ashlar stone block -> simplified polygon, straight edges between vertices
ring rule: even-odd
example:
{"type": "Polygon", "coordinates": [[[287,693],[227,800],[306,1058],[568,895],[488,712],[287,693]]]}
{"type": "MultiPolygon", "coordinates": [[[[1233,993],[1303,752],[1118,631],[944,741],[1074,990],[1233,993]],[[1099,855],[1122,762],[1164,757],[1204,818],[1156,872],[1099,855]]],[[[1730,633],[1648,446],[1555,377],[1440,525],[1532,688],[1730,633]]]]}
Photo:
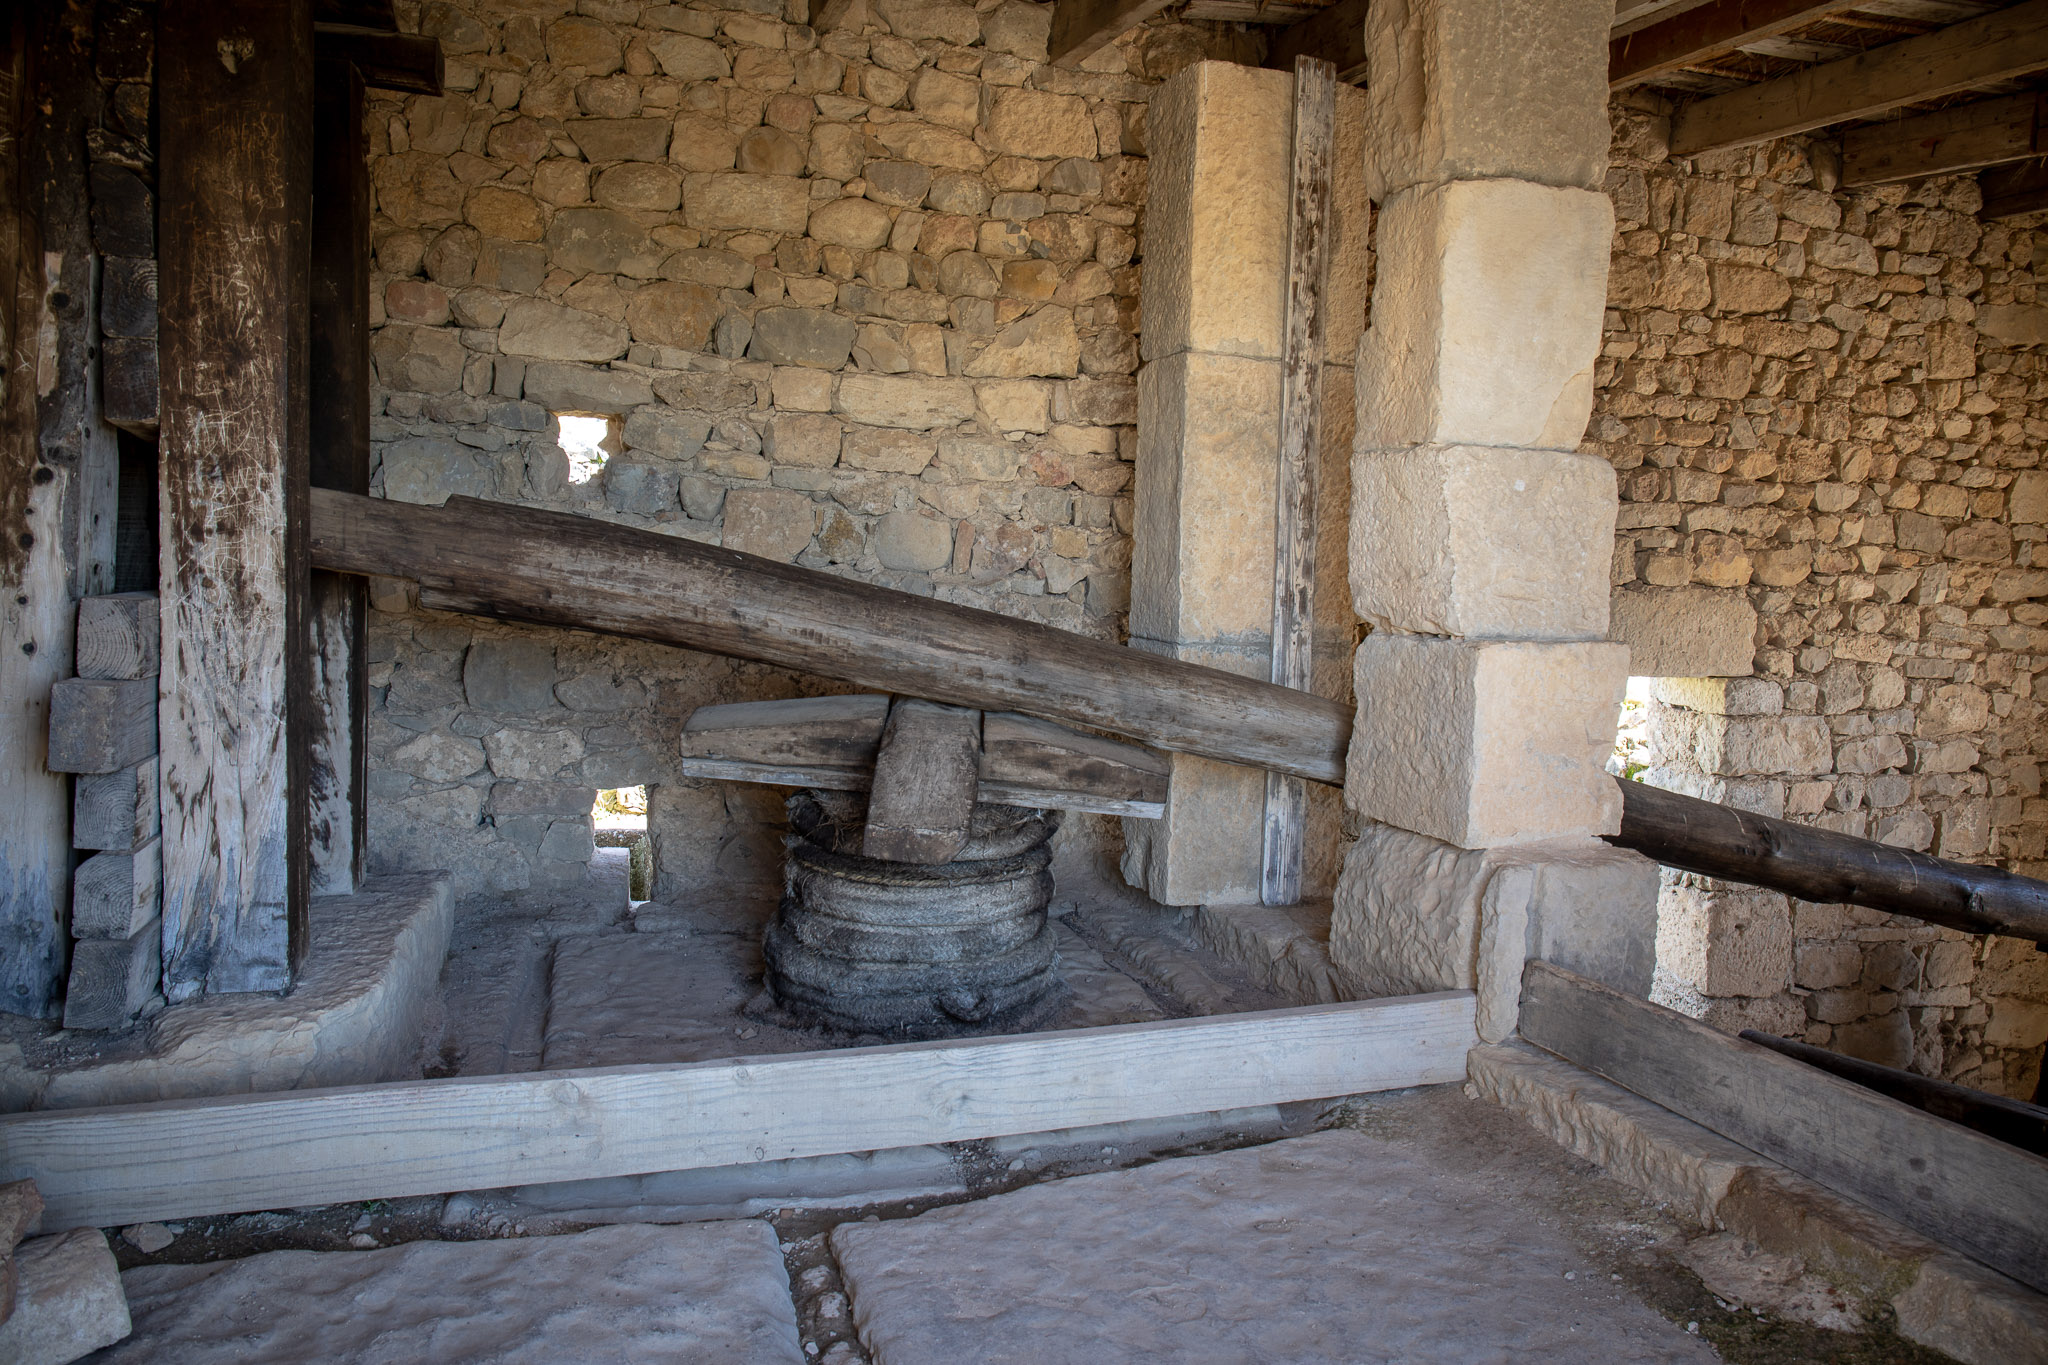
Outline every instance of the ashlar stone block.
{"type": "Polygon", "coordinates": [[[1612,203],[1604,193],[1510,180],[1473,180],[1407,190],[1388,200],[1380,216],[1371,324],[1359,345],[1357,439],[1360,450],[1427,444],[1467,444],[1565,450],[1577,447],[1591,412],[1594,370],[1601,339],[1613,221],[1612,203]]]}
{"type": "Polygon", "coordinates": [[[1607,642],[1468,641],[1381,633],[1369,636],[1357,650],[1354,678],[1359,712],[1347,763],[1345,802],[1359,814],[1470,849],[1617,832],[1621,794],[1601,765],[1612,748],[1627,672],[1626,648],[1607,642]]]}
{"type": "Polygon", "coordinates": [[[1699,994],[1710,997],[1769,997],[1785,989],[1793,982],[1794,938],[1789,898],[1780,893],[1743,888],[1693,886],[1675,882],[1664,890],[1657,914],[1656,956],[1658,965],[1699,994]]]}
{"type": "Polygon", "coordinates": [[[1353,461],[1350,566],[1353,600],[1360,617],[1381,628],[1470,638],[1597,639],[1607,634],[1610,568],[1616,508],[1616,475],[1605,459],[1566,452],[1430,445],[1397,450],[1360,450],[1353,461]]]}
{"type": "Polygon", "coordinates": [[[1604,180],[1610,139],[1607,105],[1608,44],[1615,11],[1609,0],[1388,0],[1373,5],[1366,18],[1370,143],[1365,161],[1371,197],[1377,202],[1409,186],[1461,179],[1508,177],[1549,185],[1598,189],[1604,180]]]}
{"type": "Polygon", "coordinates": [[[1621,588],[1613,594],[1610,612],[1611,636],[1630,647],[1632,675],[1668,678],[1738,677],[1752,672],[1758,620],[1755,609],[1741,590],[1692,587],[1621,588]]]}
{"type": "Polygon", "coordinates": [[[1125,819],[1121,869],[1127,882],[1163,905],[1256,904],[1261,891],[1262,828],[1266,789],[1265,772],[1184,754],[1172,754],[1166,814],[1156,820],[1125,819]]]}

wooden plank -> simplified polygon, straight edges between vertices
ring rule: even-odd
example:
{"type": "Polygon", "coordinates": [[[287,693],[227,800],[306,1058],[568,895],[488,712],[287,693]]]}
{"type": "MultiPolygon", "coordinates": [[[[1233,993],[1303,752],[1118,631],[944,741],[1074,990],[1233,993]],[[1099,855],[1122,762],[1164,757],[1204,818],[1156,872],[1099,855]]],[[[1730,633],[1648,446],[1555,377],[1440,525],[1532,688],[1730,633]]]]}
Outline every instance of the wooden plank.
{"type": "Polygon", "coordinates": [[[1856,5],[1856,0],[1712,0],[1611,39],[1610,48],[1610,89],[1619,90],[1735,50],[1754,40],[1780,35],[1856,5]]]}
{"type": "Polygon", "coordinates": [[[1460,1081],[1473,1037],[1473,999],[1461,992],[1081,1030],[671,1064],[528,1073],[0,1116],[0,1179],[34,1177],[53,1226],[116,1226],[139,1221],[695,1168],[972,1139],[1460,1081]]]}
{"type": "MultiPolygon", "coordinates": [[[[309,483],[366,495],[370,478],[368,314],[370,201],[363,127],[364,81],[351,61],[330,59],[322,52],[315,75],[310,314],[309,483]]],[[[307,786],[310,895],[351,894],[362,877],[367,838],[368,749],[367,586],[360,577],[313,571],[309,586],[310,659],[307,786]]]]}
{"type": "Polygon", "coordinates": [[[160,388],[157,340],[153,338],[106,338],[101,345],[101,402],[103,416],[108,423],[154,442],[159,432],[160,388]]]}
{"type": "Polygon", "coordinates": [[[164,0],[158,26],[161,419],[160,584],[164,660],[161,781],[165,924],[164,991],[173,1002],[206,992],[285,989],[304,950],[308,880],[306,716],[310,667],[304,503],[308,457],[308,341],[313,87],[312,22],[309,0],[255,6],[164,0]]]}
{"type": "Polygon", "coordinates": [[[76,634],[76,665],[78,677],[96,679],[156,679],[159,665],[159,612],[155,593],[130,592],[86,597],[79,601],[76,634]]]}
{"type": "Polygon", "coordinates": [[[893,703],[877,755],[866,819],[862,853],[870,859],[936,865],[950,861],[966,844],[978,786],[981,721],[980,711],[901,697],[893,703]]]}
{"type": "Polygon", "coordinates": [[[1674,116],[1670,148],[1677,155],[1761,142],[1848,120],[1874,117],[1892,108],[2010,79],[2048,66],[2048,0],[2029,1],[1919,37],[1875,48],[1859,55],[1798,71],[1776,80],[1693,103],[1674,116]]]}
{"type": "Polygon", "coordinates": [[[157,836],[160,829],[158,802],[158,760],[153,757],[112,773],[79,776],[75,779],[72,816],[72,846],[78,849],[128,851],[157,836]]]}
{"type": "Polygon", "coordinates": [[[2043,96],[2030,93],[1972,103],[1897,121],[1851,129],[1844,133],[1842,183],[1846,186],[1869,185],[1977,169],[2030,158],[2038,154],[2043,96]]]}
{"type": "MultiPolygon", "coordinates": [[[[1305,692],[1313,685],[1317,516],[1317,469],[1320,462],[1325,314],[1323,306],[1329,250],[1336,70],[1329,62],[1303,55],[1295,60],[1291,186],[1288,232],[1289,271],[1283,341],[1279,462],[1276,478],[1271,682],[1305,692]]],[[[1267,773],[1262,830],[1261,899],[1267,905],[1292,905],[1300,899],[1307,805],[1306,785],[1297,776],[1267,773]]]]}
{"type": "Polygon", "coordinates": [[[160,890],[160,841],[152,839],[131,852],[104,851],[87,859],[75,870],[70,930],[75,939],[127,939],[157,918],[160,890]]]}
{"type": "Polygon", "coordinates": [[[1121,735],[1157,747],[1341,783],[1352,718],[1350,709],[1327,699],[984,611],[893,591],[733,551],[568,514],[457,497],[436,508],[313,490],[313,553],[316,566],[360,574],[387,574],[421,583],[421,601],[447,609],[609,633],[760,660],[870,687],[988,709],[1014,710],[1121,735]]]}
{"type": "Polygon", "coordinates": [[[316,56],[323,65],[331,61],[354,66],[364,86],[384,90],[432,95],[443,94],[445,79],[443,52],[437,39],[334,25],[316,25],[315,42],[316,56]]]}
{"type": "Polygon", "coordinates": [[[1857,837],[1767,817],[1619,778],[1623,801],[1620,831],[1605,841],[1673,867],[1723,879],[1763,886],[1817,903],[1845,902],[1905,915],[1969,933],[1996,933],[2048,943],[2048,884],[1992,867],[1941,859],[1857,837]]]}
{"type": "Polygon", "coordinates": [[[1048,49],[1051,62],[1060,66],[1073,67],[1126,32],[1167,8],[1174,0],[1057,0],[1051,25],[1048,49]]]}
{"type": "Polygon", "coordinates": [[[790,767],[826,766],[872,770],[888,718],[890,698],[879,694],[786,699],[696,708],[686,720],[680,748],[684,755],[790,767]]]}
{"type": "Polygon", "coordinates": [[[1366,76],[1367,58],[1364,28],[1372,0],[1342,0],[1313,16],[1291,24],[1270,37],[1266,67],[1293,70],[1297,59],[1305,55],[1322,59],[1335,66],[1338,81],[1360,84],[1366,76]]]}
{"type": "Polygon", "coordinates": [[[115,680],[73,678],[55,683],[50,695],[47,765],[51,772],[105,774],[130,767],[158,752],[158,685],[155,679],[115,680]]]}
{"type": "Polygon", "coordinates": [[[1635,999],[1545,963],[1531,961],[1525,971],[1519,1030],[1525,1039],[1907,1225],[2037,1289],[2048,1290],[2048,1159],[2027,1153],[1642,1000],[1635,999]]]}
{"type": "MultiPolygon", "coordinates": [[[[873,783],[873,768],[803,767],[686,756],[677,767],[682,776],[826,790],[868,791],[873,783]]],[[[1157,819],[1164,815],[1164,801],[1127,800],[1019,782],[984,779],[978,784],[976,800],[988,803],[1157,819]]]]}
{"type": "Polygon", "coordinates": [[[1986,221],[2021,216],[2048,210],[2048,160],[2035,160],[1987,171],[1978,178],[1984,201],[1979,216],[1986,221]]]}
{"type": "Polygon", "coordinates": [[[106,257],[102,263],[102,289],[100,301],[100,328],[103,336],[113,338],[155,338],[157,327],[157,280],[156,263],[153,257],[106,257]]]}
{"type": "MultiPolygon", "coordinates": [[[[1083,794],[1099,802],[1163,807],[1170,778],[1170,766],[1164,758],[1144,749],[1016,713],[991,712],[983,714],[980,774],[984,792],[993,784],[1062,794],[1083,794]]],[[[1096,805],[1068,809],[1101,809],[1096,805]]]]}

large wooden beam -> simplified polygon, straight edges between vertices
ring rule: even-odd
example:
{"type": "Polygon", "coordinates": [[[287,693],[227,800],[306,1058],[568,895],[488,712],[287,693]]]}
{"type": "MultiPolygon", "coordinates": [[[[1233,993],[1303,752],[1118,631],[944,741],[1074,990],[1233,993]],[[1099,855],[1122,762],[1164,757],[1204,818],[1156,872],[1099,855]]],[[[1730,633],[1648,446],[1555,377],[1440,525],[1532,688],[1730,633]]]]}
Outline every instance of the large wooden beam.
{"type": "Polygon", "coordinates": [[[1763,84],[1696,102],[1680,110],[1673,120],[1671,150],[1679,155],[1761,142],[1849,120],[1873,117],[1896,107],[1999,82],[2048,67],[2048,0],[2032,1],[1845,59],[1805,69],[1763,84]]]}
{"type": "Polygon", "coordinates": [[[315,566],[348,573],[393,575],[420,582],[423,602],[447,609],[622,635],[757,660],[892,691],[968,706],[1017,711],[1116,733],[1160,747],[1341,784],[1352,716],[1347,707],[1311,694],[1092,640],[1046,626],[895,591],[741,553],[568,514],[453,497],[438,509],[314,489],[312,554],[315,566]]]}
{"type": "Polygon", "coordinates": [[[1966,171],[2033,158],[2042,150],[2039,134],[2045,97],[2031,93],[1975,102],[1901,120],[1850,129],[1843,136],[1842,185],[1870,185],[1966,171]]]}
{"type": "Polygon", "coordinates": [[[1617,90],[1650,81],[1691,64],[1738,49],[1745,44],[1782,34],[1834,13],[1854,7],[1856,0],[1711,0],[1703,4],[1613,39],[1610,44],[1610,88],[1617,90]]]}
{"type": "Polygon", "coordinates": [[[1987,220],[2016,217],[2048,210],[2048,160],[2036,160],[1989,170],[1978,178],[1983,200],[1980,217],[1987,220]]]}
{"type": "Polygon", "coordinates": [[[1336,4],[1271,34],[1266,67],[1292,70],[1297,57],[1307,56],[1323,59],[1335,67],[1337,81],[1356,84],[1364,79],[1367,65],[1365,22],[1372,0],[1341,0],[1336,4]]]}
{"type": "Polygon", "coordinates": [[[1911,1227],[2037,1289],[2048,1290],[2048,1161],[1652,1004],[1630,997],[1542,962],[1530,962],[1525,973],[1519,1025],[1523,1038],[1911,1227]]]}
{"type": "Polygon", "coordinates": [[[379,89],[434,95],[442,94],[445,82],[443,53],[438,39],[348,27],[321,25],[316,27],[315,46],[319,62],[339,61],[353,64],[366,86],[379,89]]]}
{"type": "Polygon", "coordinates": [[[1606,841],[1684,871],[1771,888],[1816,903],[1846,902],[1909,916],[1969,933],[1994,933],[2048,942],[2048,885],[2001,869],[1942,859],[1853,836],[1779,820],[1635,782],[1617,779],[1624,797],[1621,829],[1606,841]]]}
{"type": "Polygon", "coordinates": [[[1462,1080],[1474,1026],[1471,994],[1448,992],[1306,1008],[1059,1032],[688,1063],[542,1072],[0,1116],[0,1180],[34,1177],[53,1226],[108,1226],[157,1219],[678,1170],[1000,1136],[1462,1080]]]}
{"type": "Polygon", "coordinates": [[[310,673],[304,502],[308,463],[308,345],[313,85],[312,19],[308,0],[228,6],[213,0],[164,0],[158,26],[160,241],[162,733],[161,764],[165,995],[175,1001],[205,992],[284,989],[306,944],[307,760],[303,737],[310,673]]]}
{"type": "Polygon", "coordinates": [[[1048,51],[1052,62],[1062,66],[1075,66],[1122,34],[1168,7],[1173,0],[1057,0],[1051,26],[1048,51]]]}

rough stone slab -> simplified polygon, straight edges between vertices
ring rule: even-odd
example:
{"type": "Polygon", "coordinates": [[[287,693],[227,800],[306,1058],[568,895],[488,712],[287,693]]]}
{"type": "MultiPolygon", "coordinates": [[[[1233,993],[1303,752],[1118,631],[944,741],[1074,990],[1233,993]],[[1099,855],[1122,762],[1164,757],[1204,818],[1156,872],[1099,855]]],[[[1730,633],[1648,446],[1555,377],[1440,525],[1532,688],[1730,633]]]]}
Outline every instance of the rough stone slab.
{"type": "Polygon", "coordinates": [[[1955,1253],[1944,1253],[1927,1261],[1913,1285],[1893,1300],[1900,1335],[1940,1351],[1967,1365],[2043,1365],[2048,1362],[2048,1298],[1955,1253]]]}
{"type": "Polygon", "coordinates": [[[144,1267],[123,1276],[132,1302],[136,1334],[104,1359],[108,1365],[177,1361],[182,1365],[236,1365],[256,1359],[354,1365],[433,1360],[438,1365],[550,1365],[564,1361],[804,1362],[783,1260],[772,1228],[757,1221],[666,1226],[626,1225],[565,1236],[462,1242],[418,1242],[379,1251],[347,1253],[285,1251],[202,1265],[144,1267]]]}
{"type": "Polygon", "coordinates": [[[1605,458],[1554,451],[1428,445],[1396,450],[1360,450],[1353,463],[1352,524],[1348,562],[1355,610],[1378,628],[1467,638],[1598,639],[1607,635],[1617,476],[1605,458]]]}
{"type": "Polygon", "coordinates": [[[1624,587],[1613,591],[1610,612],[1610,638],[1630,646],[1630,675],[1658,677],[1738,677],[1750,674],[1754,662],[1757,616],[1744,591],[1698,587],[1624,587]]]}
{"type": "Polygon", "coordinates": [[[1328,901],[1307,901],[1291,906],[1266,906],[1258,903],[1198,905],[1189,923],[1190,932],[1200,945],[1245,968],[1260,985],[1298,1005],[1333,1003],[1358,996],[1329,957],[1332,907],[1328,901]]]}
{"type": "Polygon", "coordinates": [[[1473,642],[1380,633],[1368,637],[1357,650],[1354,680],[1360,711],[1347,761],[1346,804],[1362,815],[1472,849],[1612,832],[1619,828],[1620,794],[1601,766],[1612,747],[1626,676],[1626,649],[1611,643],[1473,642]]]}
{"type": "Polygon", "coordinates": [[[434,1002],[452,925],[452,898],[446,873],[373,876],[355,896],[315,897],[311,904],[312,941],[306,968],[288,995],[257,993],[213,997],[166,1009],[144,1027],[83,1057],[24,1058],[0,1054],[0,1090],[11,1110],[71,1108],[213,1095],[367,1083],[415,1077],[428,1011],[434,1002]]]}
{"type": "Polygon", "coordinates": [[[879,1365],[961,1361],[1054,1363],[1126,1360],[1321,1362],[1372,1357],[1417,1362],[1520,1358],[1581,1359],[1592,1341],[1613,1361],[1707,1361],[1711,1350],[1599,1278],[1562,1278],[1582,1258],[1556,1234],[1404,1152],[1352,1131],[1334,1130],[1270,1145],[1068,1179],[891,1223],[842,1225],[831,1234],[863,1341],[879,1365]]]}
{"type": "Polygon", "coordinates": [[[1549,185],[1599,188],[1605,174],[1610,134],[1607,112],[1608,39],[1615,12],[1608,0],[1410,0],[1372,6],[1366,17],[1368,120],[1368,191],[1375,202],[1409,185],[1483,177],[1510,177],[1549,185]]]}
{"type": "Polygon", "coordinates": [[[23,1242],[14,1252],[18,1281],[14,1311],[0,1326],[0,1359],[15,1365],[66,1365],[130,1335],[130,1314],[116,1262],[103,1233],[89,1228],[23,1242]]]}
{"type": "Polygon", "coordinates": [[[1590,417],[1595,364],[1601,343],[1613,225],[1612,202],[1598,190],[1553,188],[1518,180],[1478,180],[1409,189],[1392,197],[1380,212],[1371,321],[1357,352],[1357,444],[1361,450],[1436,443],[1575,449],[1590,417]]]}

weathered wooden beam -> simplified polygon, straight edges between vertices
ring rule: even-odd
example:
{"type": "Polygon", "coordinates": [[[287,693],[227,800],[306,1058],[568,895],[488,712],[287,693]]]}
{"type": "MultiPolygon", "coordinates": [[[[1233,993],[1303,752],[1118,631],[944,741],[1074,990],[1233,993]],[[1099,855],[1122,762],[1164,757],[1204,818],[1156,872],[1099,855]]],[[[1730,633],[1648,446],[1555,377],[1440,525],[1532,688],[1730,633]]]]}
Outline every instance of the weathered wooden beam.
{"type": "Polygon", "coordinates": [[[159,712],[156,679],[72,679],[59,680],[50,690],[49,731],[45,762],[50,772],[82,774],[111,774],[139,763],[157,752],[159,712]]]}
{"type": "Polygon", "coordinates": [[[320,23],[315,29],[315,51],[319,63],[344,62],[354,66],[366,87],[400,92],[439,95],[445,90],[444,56],[438,39],[320,23]]]}
{"type": "Polygon", "coordinates": [[[2044,96],[2032,93],[1976,102],[1892,122],[1850,129],[1843,136],[1842,183],[1846,186],[1869,185],[1960,172],[2032,158],[2042,150],[2039,138],[2044,96]]]}
{"type": "Polygon", "coordinates": [[[1988,220],[2016,217],[2048,210],[2048,160],[2032,160],[2025,163],[1988,170],[1978,178],[1983,200],[1979,217],[1988,220]]]}
{"type": "Polygon", "coordinates": [[[1525,970],[1519,1027],[1525,1039],[1860,1202],[2037,1289],[2048,1290],[2048,1161],[1667,1010],[1534,960],[1525,970]]]}
{"type": "MultiPolygon", "coordinates": [[[[309,482],[315,486],[365,495],[370,477],[368,316],[370,200],[363,129],[364,79],[352,60],[330,57],[316,36],[310,306],[309,482]]],[[[362,878],[367,836],[367,591],[363,578],[315,570],[310,578],[311,704],[307,721],[310,895],[350,894],[362,878]]]]}
{"type": "Polygon", "coordinates": [[[1449,992],[1316,1007],[1026,1035],[842,1049],[816,1053],[440,1080],[0,1116],[0,1180],[33,1176],[53,1226],[113,1226],[147,1220],[697,1168],[998,1136],[1458,1081],[1474,1034],[1471,994],[1449,992]]]}
{"type": "Polygon", "coordinates": [[[77,676],[93,679],[155,679],[158,672],[160,629],[158,602],[155,593],[131,592],[91,596],[81,599],[78,608],[75,653],[77,676]]]}
{"type": "MultiPolygon", "coordinates": [[[[1321,459],[1325,311],[1323,305],[1328,265],[1335,126],[1336,67],[1318,57],[1295,58],[1286,295],[1281,364],[1282,389],[1275,504],[1271,682],[1305,692],[1313,685],[1317,518],[1317,469],[1321,459]]],[[[1293,905],[1300,899],[1308,793],[1300,777],[1268,772],[1262,826],[1261,899],[1267,905],[1293,905]]]]}
{"type": "Polygon", "coordinates": [[[164,0],[158,26],[161,422],[160,577],[163,649],[161,783],[166,997],[286,988],[305,947],[308,881],[306,717],[310,667],[305,519],[313,81],[312,22],[309,0],[250,5],[164,0]]]}
{"type": "Polygon", "coordinates": [[[1760,85],[1695,102],[1681,109],[1673,120],[1671,150],[1678,155],[1761,142],[1849,120],[1873,117],[1896,107],[1991,84],[2048,67],[2048,0],[2032,0],[1919,37],[1879,47],[1849,58],[1808,68],[1760,85]]]}
{"type": "Polygon", "coordinates": [[[1006,804],[1037,805],[1157,818],[1162,814],[1171,770],[1163,757],[1146,750],[1015,713],[987,712],[983,716],[980,773],[984,800],[995,799],[991,791],[1002,790],[1006,804]]]}
{"type": "Polygon", "coordinates": [[[1271,34],[1266,67],[1293,70],[1297,59],[1304,56],[1325,60],[1334,67],[1337,81],[1356,84],[1365,78],[1367,63],[1365,24],[1372,0],[1341,0],[1337,3],[1271,34]]]}
{"type": "Polygon", "coordinates": [[[1814,903],[1851,903],[1919,919],[1969,933],[1995,933],[2048,943],[2048,885],[1998,868],[1946,860],[1852,836],[1759,815],[1636,782],[1617,779],[1624,796],[1621,829],[1606,841],[1681,870],[1775,889],[1814,903]]]}
{"type": "Polygon", "coordinates": [[[112,773],[81,775],[75,778],[72,821],[72,846],[79,849],[127,851],[157,836],[161,827],[158,800],[158,759],[151,757],[112,773]]]}
{"type": "Polygon", "coordinates": [[[337,25],[395,32],[397,24],[393,0],[314,0],[312,13],[316,23],[323,25],[337,25]]]}
{"type": "Polygon", "coordinates": [[[1118,734],[1159,747],[1341,784],[1352,712],[1336,702],[1248,678],[1091,640],[1043,625],[869,585],[750,555],[568,514],[455,497],[438,509],[314,489],[312,554],[317,568],[409,578],[446,609],[622,635],[746,658],[953,704],[1017,711],[1118,734]]]}
{"type": "Polygon", "coordinates": [[[1610,88],[1616,90],[1647,82],[1686,66],[1740,48],[1745,44],[1785,33],[1833,13],[1852,8],[1857,0],[1713,0],[1613,39],[1610,44],[1610,88]]]}
{"type": "Polygon", "coordinates": [[[950,862],[966,844],[979,782],[981,712],[912,698],[898,698],[892,705],[878,751],[865,824],[862,853],[869,858],[896,862],[936,864],[950,862]]]}
{"type": "Polygon", "coordinates": [[[1048,49],[1051,62],[1063,66],[1075,66],[1122,34],[1168,7],[1173,0],[1057,0],[1052,21],[1048,49]]]}
{"type": "Polygon", "coordinates": [[[2048,1109],[1834,1052],[1799,1041],[1745,1029],[1737,1036],[1949,1121],[2039,1155],[2048,1155],[2048,1109]]]}

